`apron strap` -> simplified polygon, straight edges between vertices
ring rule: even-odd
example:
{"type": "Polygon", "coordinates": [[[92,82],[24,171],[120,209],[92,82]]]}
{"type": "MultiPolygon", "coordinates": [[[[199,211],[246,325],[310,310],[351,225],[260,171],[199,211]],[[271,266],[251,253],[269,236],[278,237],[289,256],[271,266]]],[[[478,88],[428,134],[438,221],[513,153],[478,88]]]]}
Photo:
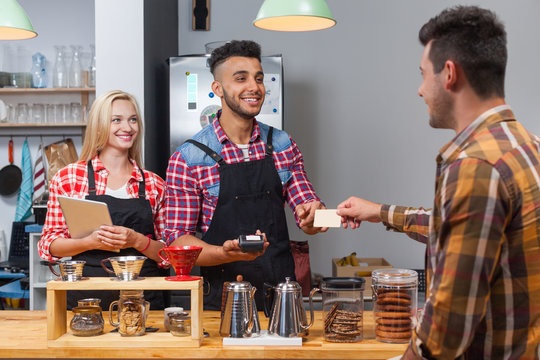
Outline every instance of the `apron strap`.
{"type": "Polygon", "coordinates": [[[272,142],[273,127],[270,127],[268,132],[267,139],[265,154],[265,156],[273,157],[272,156],[272,155],[274,148],[272,142]]]}
{"type": "Polygon", "coordinates": [[[227,165],[226,164],[226,162],[214,151],[207,146],[194,140],[190,139],[189,139],[185,141],[196,146],[203,151],[221,166],[227,165]]]}
{"type": "MultiPolygon", "coordinates": [[[[90,160],[87,163],[88,175],[88,179],[89,195],[96,196],[95,176],[93,167],[90,160]]],[[[139,184],[139,194],[138,192],[139,198],[145,199],[145,177],[144,172],[141,168],[140,171],[143,179],[142,180],[139,184]]]]}
{"type": "Polygon", "coordinates": [[[94,170],[90,159],[87,163],[88,177],[88,181],[89,195],[94,196],[96,195],[96,191],[95,180],[94,170]]]}
{"type": "Polygon", "coordinates": [[[145,199],[145,179],[144,170],[141,168],[139,168],[143,179],[141,180],[143,181],[139,182],[139,194],[138,192],[139,198],[145,199]]]}

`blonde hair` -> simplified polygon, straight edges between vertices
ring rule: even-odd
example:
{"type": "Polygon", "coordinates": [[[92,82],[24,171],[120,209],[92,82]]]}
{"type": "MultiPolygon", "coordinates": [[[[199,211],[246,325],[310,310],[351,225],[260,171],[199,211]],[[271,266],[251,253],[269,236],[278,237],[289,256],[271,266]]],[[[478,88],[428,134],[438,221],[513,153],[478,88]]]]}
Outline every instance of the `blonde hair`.
{"type": "Polygon", "coordinates": [[[111,124],[112,112],[112,103],[116,100],[127,100],[134,106],[136,114],[139,132],[132,147],[129,149],[128,156],[135,161],[142,168],[142,143],[143,125],[138,105],[136,100],[131,94],[118,90],[113,90],[102,94],[96,98],[90,109],[87,127],[86,126],[85,136],[80,156],[78,161],[89,161],[95,157],[104,148],[107,143],[111,124]]]}

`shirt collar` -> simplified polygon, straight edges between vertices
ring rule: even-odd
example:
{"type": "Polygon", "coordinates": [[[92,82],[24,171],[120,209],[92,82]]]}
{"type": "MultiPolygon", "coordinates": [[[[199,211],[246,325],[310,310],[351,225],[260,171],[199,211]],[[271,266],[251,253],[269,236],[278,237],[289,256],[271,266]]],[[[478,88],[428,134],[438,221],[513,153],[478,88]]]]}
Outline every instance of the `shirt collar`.
{"type": "MultiPolygon", "coordinates": [[[[220,109],[216,115],[216,119],[213,121],[212,125],[219,141],[221,142],[219,143],[225,143],[223,142],[228,141],[232,143],[221,126],[219,120],[221,116],[221,111],[220,109]]],[[[254,117],[253,120],[253,126],[252,135],[249,142],[253,142],[260,138],[260,133],[261,135],[260,129],[258,123],[254,117]]]]}
{"type": "Polygon", "coordinates": [[[484,128],[491,124],[510,119],[514,119],[514,115],[509,105],[505,104],[489,109],[483,113],[472,122],[464,129],[452,140],[440,149],[437,161],[439,163],[445,163],[452,160],[466,147],[467,143],[473,134],[477,133],[479,129],[484,128]]]}
{"type": "MultiPolygon", "coordinates": [[[[138,182],[142,181],[142,179],[141,170],[133,159],[129,159],[133,166],[131,176],[128,182],[134,180],[138,182]]],[[[104,165],[101,160],[100,160],[98,155],[96,155],[92,160],[92,165],[94,169],[94,172],[99,172],[104,171],[106,175],[107,177],[109,173],[109,172],[104,165]]]]}

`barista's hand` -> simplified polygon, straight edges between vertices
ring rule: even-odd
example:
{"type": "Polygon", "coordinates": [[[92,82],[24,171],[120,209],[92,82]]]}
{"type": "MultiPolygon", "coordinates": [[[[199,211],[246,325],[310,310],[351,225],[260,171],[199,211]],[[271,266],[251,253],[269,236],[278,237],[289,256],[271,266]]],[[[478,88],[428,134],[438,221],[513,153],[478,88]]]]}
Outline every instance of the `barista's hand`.
{"type": "Polygon", "coordinates": [[[225,257],[228,261],[226,262],[243,261],[251,261],[264,254],[265,251],[269,245],[267,238],[265,233],[261,233],[260,230],[256,230],[256,235],[263,235],[264,241],[263,250],[259,252],[247,252],[245,253],[241,250],[238,239],[231,240],[227,240],[223,243],[222,248],[225,257]]]}
{"type": "Polygon", "coordinates": [[[367,221],[376,223],[381,221],[380,213],[382,205],[380,204],[374,203],[364,199],[356,197],[351,197],[338,205],[337,209],[337,214],[341,216],[341,220],[343,228],[347,228],[347,224],[353,229],[360,227],[361,221],[367,221]]]}
{"type": "Polygon", "coordinates": [[[100,235],[101,230],[96,230],[87,236],[82,239],[81,239],[86,245],[86,250],[103,250],[112,251],[117,249],[112,245],[107,242],[101,240],[100,235]]]}
{"type": "Polygon", "coordinates": [[[146,243],[147,240],[148,239],[141,234],[129,228],[121,226],[114,226],[102,225],[98,233],[98,239],[106,245],[110,246],[115,250],[133,247],[136,248],[140,248],[140,241],[146,243]]]}
{"type": "Polygon", "coordinates": [[[320,201],[313,201],[308,203],[297,205],[295,211],[296,215],[301,219],[300,228],[307,234],[315,234],[321,232],[326,232],[328,229],[328,227],[314,227],[313,225],[315,213],[315,210],[322,209],[327,209],[320,201]]]}

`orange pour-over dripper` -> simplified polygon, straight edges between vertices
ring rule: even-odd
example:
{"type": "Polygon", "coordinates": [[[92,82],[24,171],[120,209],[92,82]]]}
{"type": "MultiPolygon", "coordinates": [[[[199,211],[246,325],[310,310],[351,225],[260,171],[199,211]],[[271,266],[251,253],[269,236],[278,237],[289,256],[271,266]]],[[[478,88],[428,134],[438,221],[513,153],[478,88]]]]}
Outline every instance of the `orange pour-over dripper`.
{"type": "Polygon", "coordinates": [[[165,277],[165,280],[172,281],[191,281],[200,279],[200,276],[191,276],[189,274],[202,250],[202,247],[196,246],[172,246],[168,247],[165,247],[159,250],[158,254],[160,258],[173,266],[176,276],[165,277]],[[164,257],[162,253],[166,254],[164,257]]]}

